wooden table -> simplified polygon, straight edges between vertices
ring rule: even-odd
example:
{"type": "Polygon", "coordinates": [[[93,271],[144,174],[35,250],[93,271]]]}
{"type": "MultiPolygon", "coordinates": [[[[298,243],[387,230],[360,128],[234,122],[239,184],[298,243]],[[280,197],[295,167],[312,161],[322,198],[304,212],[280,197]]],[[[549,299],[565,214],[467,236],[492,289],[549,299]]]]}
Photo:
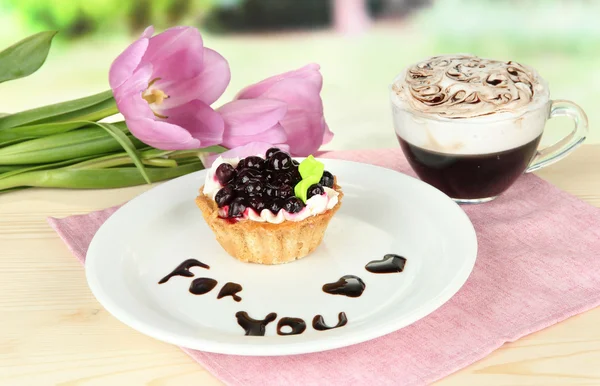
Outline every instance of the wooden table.
{"type": "MultiPolygon", "coordinates": [[[[0,385],[151,385],[156,386],[177,385],[217,385],[221,383],[176,347],[145,336],[119,322],[104,310],[91,294],[85,280],[83,268],[45,221],[46,216],[63,217],[74,214],[85,213],[122,203],[150,187],[142,186],[108,191],[29,190],[0,195],[0,385]]],[[[438,385],[600,385],[600,307],[504,346],[483,360],[440,381],[438,385]]],[[[541,171],[539,175],[567,191],[596,206],[600,205],[600,145],[586,145],[564,160],[541,171]]]]}

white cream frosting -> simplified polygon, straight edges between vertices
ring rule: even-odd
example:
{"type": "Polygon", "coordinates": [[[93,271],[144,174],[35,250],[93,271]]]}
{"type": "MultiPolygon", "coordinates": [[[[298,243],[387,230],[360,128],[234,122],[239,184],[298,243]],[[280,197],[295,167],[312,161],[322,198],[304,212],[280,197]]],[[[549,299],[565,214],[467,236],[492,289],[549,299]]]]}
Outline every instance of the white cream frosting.
{"type": "MultiPolygon", "coordinates": [[[[247,208],[243,218],[259,222],[267,222],[275,224],[279,224],[285,221],[292,221],[296,222],[301,221],[309,217],[317,215],[331,209],[337,205],[339,193],[333,189],[324,187],[324,195],[313,196],[306,201],[305,206],[299,213],[290,213],[282,209],[276,214],[267,209],[263,209],[260,214],[251,208],[247,208]]],[[[216,170],[222,163],[228,163],[235,168],[239,162],[239,158],[226,159],[219,157],[214,162],[211,168],[207,173],[203,190],[204,195],[211,197],[214,201],[215,194],[223,187],[216,178],[216,170]]],[[[221,208],[219,213],[222,217],[226,217],[225,211],[221,208]]]]}

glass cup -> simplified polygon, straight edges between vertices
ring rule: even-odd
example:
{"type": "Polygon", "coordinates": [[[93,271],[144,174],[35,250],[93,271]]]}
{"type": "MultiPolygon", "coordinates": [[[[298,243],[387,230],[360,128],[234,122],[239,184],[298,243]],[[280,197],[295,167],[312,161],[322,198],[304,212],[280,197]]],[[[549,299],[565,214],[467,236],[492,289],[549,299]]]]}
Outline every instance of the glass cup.
{"type": "Polygon", "coordinates": [[[509,114],[504,113],[467,118],[446,118],[417,111],[398,101],[392,86],[390,90],[394,128],[401,147],[410,165],[421,180],[437,188],[459,203],[481,203],[493,200],[506,190],[524,173],[532,172],[558,161],[566,156],[585,140],[588,130],[588,122],[585,112],[575,103],[564,100],[549,100],[549,91],[542,100],[509,114]],[[542,148],[538,147],[547,120],[559,116],[569,116],[575,123],[573,130],[555,144],[542,148]]]}

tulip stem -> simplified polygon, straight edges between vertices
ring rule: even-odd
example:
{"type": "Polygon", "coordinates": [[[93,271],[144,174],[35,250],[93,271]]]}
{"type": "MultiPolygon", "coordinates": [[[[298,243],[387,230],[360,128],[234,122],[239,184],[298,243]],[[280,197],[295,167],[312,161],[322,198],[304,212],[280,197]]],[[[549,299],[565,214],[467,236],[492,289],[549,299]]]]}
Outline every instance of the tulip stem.
{"type": "Polygon", "coordinates": [[[78,170],[85,169],[102,169],[126,165],[134,163],[129,156],[125,153],[119,153],[115,154],[106,156],[92,159],[78,163],[73,165],[67,166],[68,169],[78,170]]]}
{"type": "MultiPolygon", "coordinates": [[[[134,164],[134,162],[130,156],[125,153],[120,153],[113,156],[102,157],[86,161],[66,167],[74,170],[93,169],[103,169],[134,164]]],[[[165,159],[145,159],[141,161],[144,165],[160,167],[177,167],[178,165],[175,160],[165,159]]]]}
{"type": "Polygon", "coordinates": [[[3,173],[12,171],[17,170],[28,166],[26,165],[0,165],[0,175],[3,173]]]}
{"type": "Polygon", "coordinates": [[[169,159],[155,158],[156,159],[143,160],[142,163],[146,165],[158,167],[177,167],[178,163],[174,160],[173,159],[169,159]]]}
{"type": "MultiPolygon", "coordinates": [[[[105,169],[75,169],[65,168],[34,171],[16,175],[0,180],[0,193],[16,188],[27,186],[34,187],[57,188],[86,189],[97,189],[125,187],[145,184],[146,182],[136,167],[118,167],[105,169]]],[[[198,161],[193,163],[175,167],[157,168],[149,168],[145,170],[152,183],[173,178],[203,169],[202,163],[198,161]]]]}
{"type": "Polygon", "coordinates": [[[48,163],[40,165],[17,165],[14,169],[10,170],[6,170],[0,175],[0,179],[8,178],[15,175],[33,171],[51,169],[56,169],[62,167],[67,167],[74,164],[81,163],[95,157],[96,156],[88,156],[84,157],[74,158],[58,162],[48,163]]]}
{"type": "Polygon", "coordinates": [[[127,153],[130,157],[142,176],[146,181],[149,185],[151,183],[151,179],[147,174],[144,165],[140,159],[136,146],[126,134],[122,132],[120,127],[114,125],[109,123],[105,123],[91,122],[88,123],[93,124],[106,130],[121,146],[127,153]]]}
{"type": "Polygon", "coordinates": [[[74,119],[83,112],[86,114],[106,107],[106,103],[111,104],[115,104],[112,92],[110,90],[87,97],[45,106],[16,113],[0,117],[0,130],[2,129],[32,124],[54,122],[61,122],[74,119]]]}

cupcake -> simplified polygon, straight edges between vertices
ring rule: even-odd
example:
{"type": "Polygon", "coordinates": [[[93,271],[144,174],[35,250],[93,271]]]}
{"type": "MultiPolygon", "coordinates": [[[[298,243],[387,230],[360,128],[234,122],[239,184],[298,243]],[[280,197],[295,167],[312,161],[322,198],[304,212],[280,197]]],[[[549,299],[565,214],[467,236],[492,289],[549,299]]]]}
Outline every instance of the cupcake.
{"type": "Polygon", "coordinates": [[[284,152],[272,147],[264,156],[251,156],[241,159],[228,159],[218,158],[207,173],[205,181],[196,200],[205,220],[214,233],[218,242],[233,257],[241,261],[262,264],[281,264],[305,257],[317,248],[321,243],[330,220],[341,205],[342,191],[335,176],[324,170],[324,165],[310,155],[300,164],[284,152]]]}

